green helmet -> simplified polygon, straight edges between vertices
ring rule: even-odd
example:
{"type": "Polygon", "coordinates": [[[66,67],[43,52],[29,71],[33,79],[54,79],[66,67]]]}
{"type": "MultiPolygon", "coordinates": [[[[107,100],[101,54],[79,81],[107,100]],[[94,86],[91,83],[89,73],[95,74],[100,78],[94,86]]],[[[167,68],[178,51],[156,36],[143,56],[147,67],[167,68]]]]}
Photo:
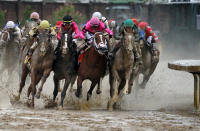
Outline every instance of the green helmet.
{"type": "Polygon", "coordinates": [[[134,25],[133,21],[130,19],[126,19],[124,22],[124,26],[127,27],[133,27],[134,25]]]}

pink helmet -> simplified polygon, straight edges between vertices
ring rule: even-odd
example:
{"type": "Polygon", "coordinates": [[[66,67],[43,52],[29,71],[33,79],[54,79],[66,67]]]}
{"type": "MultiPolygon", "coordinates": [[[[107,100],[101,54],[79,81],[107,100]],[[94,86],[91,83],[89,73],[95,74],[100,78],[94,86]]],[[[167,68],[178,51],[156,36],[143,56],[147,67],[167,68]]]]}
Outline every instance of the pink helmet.
{"type": "Polygon", "coordinates": [[[93,26],[99,26],[100,22],[99,18],[95,17],[92,17],[90,21],[90,25],[93,26]]]}
{"type": "Polygon", "coordinates": [[[39,14],[36,12],[32,12],[30,16],[31,19],[39,19],[39,14]]]}

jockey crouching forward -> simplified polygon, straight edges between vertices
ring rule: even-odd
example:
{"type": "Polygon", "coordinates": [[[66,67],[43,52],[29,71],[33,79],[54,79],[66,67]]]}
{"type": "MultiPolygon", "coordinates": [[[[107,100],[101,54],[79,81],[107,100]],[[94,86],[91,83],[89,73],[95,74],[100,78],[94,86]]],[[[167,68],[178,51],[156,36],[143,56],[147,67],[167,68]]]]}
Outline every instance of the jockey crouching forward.
{"type": "Polygon", "coordinates": [[[61,34],[66,32],[70,30],[72,30],[73,34],[72,33],[73,39],[73,44],[76,44],[76,39],[80,38],[83,39],[84,39],[84,37],[80,32],[76,23],[73,21],[71,16],[69,15],[67,15],[63,17],[63,21],[60,25],[59,30],[58,28],[57,38],[59,41],[58,45],[56,49],[55,54],[57,54],[59,48],[60,48],[61,43],[60,39],[61,41],[61,36],[62,36],[61,34]]]}
{"type": "MultiPolygon", "coordinates": [[[[84,36],[86,33],[86,43],[82,50],[86,49],[87,47],[91,45],[93,41],[94,35],[97,32],[102,32],[104,31],[108,33],[109,34],[109,38],[111,38],[113,34],[113,33],[110,29],[106,28],[105,29],[104,23],[99,20],[100,19],[96,17],[92,17],[86,24],[83,28],[81,32],[82,35],[84,36]]],[[[105,55],[107,56],[108,59],[108,53],[107,51],[105,55]]],[[[108,40],[107,42],[109,42],[108,40]]],[[[108,48],[108,45],[107,46],[108,48]]]]}
{"type": "MultiPolygon", "coordinates": [[[[138,28],[133,22],[131,19],[126,19],[122,24],[119,29],[119,35],[115,37],[118,37],[118,39],[121,39],[124,32],[124,30],[126,27],[130,27],[134,30],[133,31],[135,38],[135,43],[136,43],[139,43],[140,39],[140,34],[139,36],[138,28]]],[[[134,49],[133,52],[137,63],[142,64],[141,54],[141,50],[140,52],[139,47],[138,49],[136,44],[134,45],[134,49]]],[[[121,46],[122,45],[118,43],[113,49],[111,52],[110,57],[114,57],[113,56],[121,46]]]]}
{"type": "Polygon", "coordinates": [[[42,20],[44,21],[41,21],[39,26],[36,27],[31,30],[30,29],[29,36],[30,34],[30,39],[34,39],[34,42],[30,48],[25,59],[24,63],[27,64],[29,61],[35,49],[37,48],[38,44],[37,39],[36,39],[39,32],[39,30],[47,30],[50,36],[52,37],[50,42],[54,44],[55,44],[55,39],[54,41],[53,37],[56,37],[56,33],[54,29],[52,28],[54,27],[50,27],[50,25],[48,21],[46,20],[42,20]]]}
{"type": "Polygon", "coordinates": [[[151,27],[149,26],[148,25],[146,22],[140,22],[139,24],[140,32],[142,32],[143,30],[145,37],[145,39],[144,40],[147,45],[151,48],[152,54],[152,61],[153,63],[157,61],[158,61],[159,57],[159,51],[156,47],[154,43],[157,43],[158,39],[158,36],[153,32],[151,27]]]}
{"type": "Polygon", "coordinates": [[[19,44],[21,39],[21,35],[20,28],[12,21],[8,21],[5,27],[4,26],[4,30],[10,32],[8,33],[12,33],[10,35],[14,34],[12,35],[14,35],[16,39],[14,39],[16,43],[18,43],[19,44]]]}

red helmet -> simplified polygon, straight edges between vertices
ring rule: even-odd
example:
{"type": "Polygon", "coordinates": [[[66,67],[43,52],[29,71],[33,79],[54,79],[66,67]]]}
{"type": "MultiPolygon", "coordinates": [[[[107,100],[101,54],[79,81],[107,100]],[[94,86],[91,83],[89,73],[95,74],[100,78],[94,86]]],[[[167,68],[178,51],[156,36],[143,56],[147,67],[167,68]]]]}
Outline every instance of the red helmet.
{"type": "Polygon", "coordinates": [[[137,19],[136,18],[132,18],[132,20],[137,27],[139,23],[137,19]]]}
{"type": "Polygon", "coordinates": [[[139,23],[139,27],[142,29],[148,26],[149,25],[145,22],[143,21],[139,23]]]}
{"type": "Polygon", "coordinates": [[[62,23],[62,21],[57,21],[56,24],[56,26],[60,26],[62,23]]]}

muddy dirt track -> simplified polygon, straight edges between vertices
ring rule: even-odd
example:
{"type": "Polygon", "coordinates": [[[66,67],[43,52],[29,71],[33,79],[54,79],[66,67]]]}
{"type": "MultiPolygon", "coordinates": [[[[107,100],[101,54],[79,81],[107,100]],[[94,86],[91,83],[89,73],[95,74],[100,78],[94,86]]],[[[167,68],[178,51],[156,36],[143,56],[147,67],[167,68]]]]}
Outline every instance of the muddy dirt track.
{"type": "MultiPolygon", "coordinates": [[[[1,76],[0,97],[0,130],[16,131],[29,130],[46,130],[50,131],[61,130],[85,131],[90,130],[100,130],[108,131],[112,130],[127,131],[147,131],[158,130],[183,131],[200,130],[200,112],[193,109],[193,77],[191,74],[177,71],[174,71],[167,68],[167,62],[178,59],[197,58],[200,54],[196,54],[192,49],[187,48],[187,51],[182,48],[166,47],[164,52],[162,54],[161,61],[149,82],[145,90],[140,90],[136,93],[134,88],[132,94],[124,97],[120,102],[121,110],[110,112],[105,109],[109,98],[109,90],[108,77],[105,77],[103,84],[103,93],[99,96],[96,95],[94,91],[90,101],[87,103],[84,95],[82,102],[74,96],[74,92],[67,92],[67,97],[66,97],[63,110],[59,110],[55,107],[51,108],[45,108],[51,106],[51,102],[53,89],[52,74],[48,79],[43,91],[41,99],[35,101],[36,106],[35,109],[30,109],[27,105],[26,93],[28,85],[27,84],[22,94],[22,96],[19,102],[13,100],[13,94],[17,95],[18,85],[18,78],[17,74],[14,75],[14,79],[8,83],[6,83],[8,75],[5,71],[1,76]]],[[[86,81],[83,87],[85,91],[82,92],[86,95],[87,86],[90,82],[86,81]]],[[[59,92],[57,101],[59,101],[60,95],[59,92]]]]}

